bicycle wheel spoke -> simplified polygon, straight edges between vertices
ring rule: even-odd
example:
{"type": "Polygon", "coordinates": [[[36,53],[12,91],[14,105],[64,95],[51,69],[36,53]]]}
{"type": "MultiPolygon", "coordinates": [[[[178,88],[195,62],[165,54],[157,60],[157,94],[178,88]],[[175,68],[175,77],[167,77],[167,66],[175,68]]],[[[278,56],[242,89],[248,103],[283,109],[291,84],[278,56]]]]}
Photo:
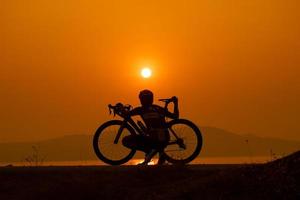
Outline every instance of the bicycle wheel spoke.
{"type": "Polygon", "coordinates": [[[171,135],[171,139],[169,143],[171,143],[166,147],[165,152],[173,162],[174,161],[180,162],[178,161],[188,162],[196,156],[199,152],[201,148],[202,144],[202,140],[201,140],[200,140],[200,148],[199,147],[199,136],[196,134],[200,134],[200,138],[201,139],[201,134],[199,130],[194,131],[194,126],[190,126],[191,123],[186,120],[177,120],[177,122],[173,123],[168,129],[173,130],[178,138],[175,138],[172,133],[171,135]]]}
{"type": "Polygon", "coordinates": [[[110,122],[106,122],[109,124],[106,126],[104,126],[104,128],[100,130],[97,138],[94,138],[94,148],[99,151],[96,151],[97,156],[102,160],[109,163],[110,165],[113,162],[119,163],[124,162],[121,160],[126,160],[125,163],[129,157],[129,159],[133,156],[132,152],[132,150],[125,147],[122,143],[122,139],[126,136],[130,135],[131,133],[125,126],[120,136],[118,143],[115,144],[114,141],[122,123],[121,121],[112,121],[110,122]]]}

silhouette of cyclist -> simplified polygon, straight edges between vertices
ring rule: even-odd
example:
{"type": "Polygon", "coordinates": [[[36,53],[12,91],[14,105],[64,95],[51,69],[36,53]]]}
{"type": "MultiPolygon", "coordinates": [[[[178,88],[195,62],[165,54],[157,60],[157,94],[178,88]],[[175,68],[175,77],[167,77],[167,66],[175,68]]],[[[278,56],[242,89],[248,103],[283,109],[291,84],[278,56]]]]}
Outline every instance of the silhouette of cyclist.
{"type": "Polygon", "coordinates": [[[174,104],[174,113],[169,112],[166,108],[153,104],[153,93],[149,90],[142,90],[139,95],[141,106],[135,108],[129,112],[129,115],[132,116],[140,115],[146,125],[146,130],[147,130],[145,135],[132,135],[124,137],[122,141],[123,145],[129,148],[145,152],[145,159],[142,165],[147,165],[155,154],[159,152],[159,156],[158,165],[165,163],[165,156],[163,152],[164,148],[167,146],[170,136],[167,128],[166,127],[166,117],[174,119],[179,117],[178,102],[178,98],[174,96],[171,100],[174,104]]]}

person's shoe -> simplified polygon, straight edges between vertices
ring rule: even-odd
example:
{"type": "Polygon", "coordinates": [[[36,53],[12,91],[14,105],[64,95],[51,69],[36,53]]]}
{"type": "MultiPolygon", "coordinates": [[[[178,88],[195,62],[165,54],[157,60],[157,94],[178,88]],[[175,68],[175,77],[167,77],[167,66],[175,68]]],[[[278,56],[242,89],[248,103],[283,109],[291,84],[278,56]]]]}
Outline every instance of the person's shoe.
{"type": "Polygon", "coordinates": [[[148,163],[144,161],[142,163],[138,163],[137,165],[142,166],[146,166],[148,163]]]}
{"type": "Polygon", "coordinates": [[[157,161],[157,165],[162,165],[166,163],[166,157],[165,153],[160,153],[158,163],[157,161]]]}
{"type": "Polygon", "coordinates": [[[139,165],[147,165],[155,155],[157,152],[157,150],[155,149],[150,150],[147,154],[146,152],[145,159],[143,162],[138,164],[139,165]]]}

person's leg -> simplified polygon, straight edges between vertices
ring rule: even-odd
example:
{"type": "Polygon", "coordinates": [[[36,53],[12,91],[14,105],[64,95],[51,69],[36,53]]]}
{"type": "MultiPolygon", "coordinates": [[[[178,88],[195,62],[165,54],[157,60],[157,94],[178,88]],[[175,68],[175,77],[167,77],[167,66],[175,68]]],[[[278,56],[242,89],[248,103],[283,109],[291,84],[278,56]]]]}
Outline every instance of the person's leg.
{"type": "Polygon", "coordinates": [[[131,135],[123,138],[122,143],[125,147],[132,149],[139,150],[145,152],[145,160],[141,163],[138,165],[146,165],[150,162],[152,158],[157,152],[156,150],[151,148],[151,141],[146,137],[138,135],[131,135]]]}
{"type": "Polygon", "coordinates": [[[144,162],[139,165],[147,165],[156,154],[159,153],[159,159],[158,164],[162,164],[165,163],[166,160],[165,155],[163,152],[169,141],[170,137],[168,132],[158,132],[162,130],[155,130],[149,134],[151,136],[143,138],[144,139],[143,143],[147,149],[150,149],[150,151],[146,153],[144,162]],[[161,134],[160,136],[158,135],[161,134]],[[163,134],[163,138],[162,136],[163,134]]]}
{"type": "Polygon", "coordinates": [[[166,156],[164,152],[162,151],[160,151],[159,154],[159,158],[157,164],[158,165],[162,165],[166,163],[166,156]]]}
{"type": "Polygon", "coordinates": [[[137,143],[136,145],[136,140],[135,135],[128,135],[130,136],[125,136],[122,140],[122,144],[126,147],[132,149],[136,149],[137,143]]]}
{"type": "Polygon", "coordinates": [[[143,144],[145,149],[148,149],[148,153],[146,150],[145,161],[140,165],[147,165],[148,161],[149,163],[153,157],[158,153],[159,153],[159,159],[157,164],[160,165],[164,164],[166,161],[166,156],[164,152],[164,150],[167,146],[170,139],[170,136],[168,131],[166,130],[153,130],[153,132],[150,132],[149,137],[145,137],[141,138],[144,140],[141,143],[143,144]]]}
{"type": "Polygon", "coordinates": [[[126,147],[132,149],[139,150],[144,152],[147,153],[151,150],[148,145],[148,144],[145,139],[144,136],[136,135],[128,135],[130,136],[125,136],[122,141],[122,144],[126,147]]]}
{"type": "Polygon", "coordinates": [[[168,131],[165,132],[166,136],[166,140],[161,143],[159,147],[159,158],[157,164],[158,165],[162,165],[166,163],[166,154],[164,153],[164,149],[167,147],[170,140],[170,136],[168,131]]]}
{"type": "Polygon", "coordinates": [[[156,149],[152,149],[147,153],[145,154],[145,158],[143,162],[138,165],[147,165],[151,160],[157,153],[158,151],[156,149]]]}
{"type": "Polygon", "coordinates": [[[145,154],[145,160],[141,163],[138,165],[147,165],[151,160],[158,152],[158,149],[155,147],[158,146],[154,143],[156,142],[152,137],[146,136],[148,137],[143,137],[143,143],[145,151],[144,150],[145,154]]]}

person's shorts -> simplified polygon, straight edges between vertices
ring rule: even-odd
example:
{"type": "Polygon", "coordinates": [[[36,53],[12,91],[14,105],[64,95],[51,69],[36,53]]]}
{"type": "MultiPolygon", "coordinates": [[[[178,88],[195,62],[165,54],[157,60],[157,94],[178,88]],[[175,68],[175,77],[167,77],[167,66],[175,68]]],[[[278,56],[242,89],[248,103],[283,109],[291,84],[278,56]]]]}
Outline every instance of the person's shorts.
{"type": "Polygon", "coordinates": [[[131,135],[124,137],[122,141],[123,145],[129,148],[139,150],[146,152],[150,151],[152,149],[162,150],[166,147],[168,143],[170,138],[169,133],[165,130],[160,130],[154,129],[150,131],[149,132],[147,136],[137,135],[131,135]]]}

